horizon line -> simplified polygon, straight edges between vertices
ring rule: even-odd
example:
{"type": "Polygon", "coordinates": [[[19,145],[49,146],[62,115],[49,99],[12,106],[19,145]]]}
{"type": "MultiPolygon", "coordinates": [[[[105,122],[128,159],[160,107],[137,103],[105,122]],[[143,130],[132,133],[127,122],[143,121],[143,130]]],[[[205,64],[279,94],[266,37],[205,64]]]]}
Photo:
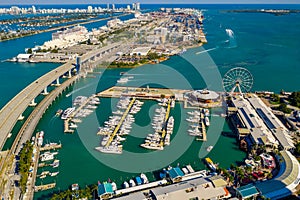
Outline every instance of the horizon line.
{"type": "MultiPolygon", "coordinates": [[[[141,5],[181,5],[221,5],[300,5],[300,1],[299,3],[288,3],[284,2],[280,3],[223,3],[225,2],[221,3],[174,3],[170,2],[172,3],[141,3],[141,5]]],[[[64,3],[60,4],[54,3],[26,3],[18,4],[20,3],[14,4],[5,4],[7,3],[1,4],[0,2],[0,6],[3,5],[12,5],[10,6],[17,5],[105,5],[109,4],[122,5],[127,5],[132,3],[99,3],[101,4],[95,3],[64,3]]]]}

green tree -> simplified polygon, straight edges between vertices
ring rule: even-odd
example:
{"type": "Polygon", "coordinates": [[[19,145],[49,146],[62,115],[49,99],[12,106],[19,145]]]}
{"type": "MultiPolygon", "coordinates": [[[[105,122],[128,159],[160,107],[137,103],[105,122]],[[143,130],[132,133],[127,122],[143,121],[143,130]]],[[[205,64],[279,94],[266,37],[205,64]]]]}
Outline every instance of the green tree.
{"type": "Polygon", "coordinates": [[[290,101],[293,106],[296,106],[300,108],[300,91],[296,92],[293,92],[289,97],[290,101]]]}
{"type": "Polygon", "coordinates": [[[287,107],[288,106],[284,103],[281,103],[278,108],[278,110],[282,111],[283,112],[288,114],[291,113],[291,109],[287,107]]]}

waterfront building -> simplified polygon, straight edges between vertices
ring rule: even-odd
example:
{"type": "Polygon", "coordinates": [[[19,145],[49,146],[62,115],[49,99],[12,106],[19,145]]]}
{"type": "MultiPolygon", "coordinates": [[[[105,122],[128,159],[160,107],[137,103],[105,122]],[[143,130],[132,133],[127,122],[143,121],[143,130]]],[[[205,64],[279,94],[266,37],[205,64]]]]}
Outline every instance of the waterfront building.
{"type": "Polygon", "coordinates": [[[114,193],[112,186],[112,184],[110,183],[105,182],[103,183],[99,183],[98,186],[98,195],[100,199],[107,199],[112,197],[114,193]]]}
{"type": "Polygon", "coordinates": [[[252,184],[248,184],[248,185],[243,186],[236,189],[237,195],[239,198],[240,199],[244,200],[245,199],[250,199],[254,198],[259,195],[259,192],[256,187],[252,184]]]}
{"type": "Polygon", "coordinates": [[[75,26],[72,28],[68,28],[64,30],[62,30],[52,33],[52,40],[59,39],[66,39],[66,37],[68,37],[76,35],[84,35],[88,33],[87,29],[83,26],[77,25],[79,26],[75,26]]]}
{"type": "Polygon", "coordinates": [[[295,192],[298,185],[300,181],[300,165],[298,161],[289,151],[284,150],[280,152],[280,157],[278,154],[277,159],[280,166],[278,174],[272,179],[261,182],[254,184],[249,184],[245,186],[238,188],[237,191],[238,196],[242,197],[242,199],[246,199],[256,195],[259,193],[265,197],[274,200],[280,199],[288,196],[295,192]]]}
{"type": "Polygon", "coordinates": [[[149,52],[151,49],[151,47],[138,47],[134,49],[133,49],[131,53],[129,54],[131,55],[146,56],[149,52]]]}
{"type": "Polygon", "coordinates": [[[288,130],[282,123],[274,114],[271,109],[263,103],[263,101],[254,94],[251,98],[248,98],[248,100],[251,104],[259,116],[263,121],[268,128],[279,142],[281,147],[285,150],[293,150],[295,147],[293,143],[292,137],[289,135],[289,131],[288,130]]]}
{"type": "Polygon", "coordinates": [[[169,177],[170,179],[173,183],[180,182],[182,180],[182,176],[184,176],[184,174],[180,168],[178,167],[174,167],[176,168],[170,168],[172,169],[168,170],[169,177]]]}
{"type": "Polygon", "coordinates": [[[245,138],[249,146],[253,144],[260,145],[265,145],[272,148],[277,148],[279,144],[275,137],[274,137],[272,133],[264,123],[264,122],[256,112],[255,108],[253,108],[248,100],[239,96],[235,96],[237,97],[232,97],[232,103],[235,109],[236,108],[234,116],[232,115],[231,119],[235,127],[239,137],[239,139],[245,138]]]}
{"type": "Polygon", "coordinates": [[[17,62],[28,62],[32,56],[32,54],[18,54],[16,58],[17,58],[17,62]]]}
{"type": "Polygon", "coordinates": [[[112,4],[112,9],[114,12],[115,8],[115,4],[112,4]]]}
{"type": "Polygon", "coordinates": [[[193,106],[208,107],[215,107],[220,105],[221,104],[221,100],[220,95],[216,92],[205,89],[203,90],[197,90],[188,92],[184,94],[184,96],[187,100],[189,104],[193,106]]]}
{"type": "Polygon", "coordinates": [[[169,185],[168,186],[158,187],[151,189],[150,193],[158,200],[163,200],[184,199],[223,199],[228,198],[231,196],[227,189],[223,187],[214,187],[212,183],[208,180],[204,178],[198,178],[191,180],[187,181],[169,185]]]}

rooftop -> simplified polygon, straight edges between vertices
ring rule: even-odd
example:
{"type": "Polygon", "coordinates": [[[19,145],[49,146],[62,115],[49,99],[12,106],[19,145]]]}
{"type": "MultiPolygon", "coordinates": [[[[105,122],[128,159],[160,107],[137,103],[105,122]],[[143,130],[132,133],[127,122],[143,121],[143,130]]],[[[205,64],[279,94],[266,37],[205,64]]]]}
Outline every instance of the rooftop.
{"type": "Polygon", "coordinates": [[[285,151],[285,150],[280,152],[282,156],[283,162],[280,162],[280,170],[277,176],[273,179],[256,184],[256,186],[266,198],[279,198],[284,196],[282,195],[290,194],[293,190],[299,183],[300,177],[300,167],[299,163],[295,157],[288,151],[285,151]]]}
{"type": "Polygon", "coordinates": [[[196,90],[191,93],[194,97],[195,95],[195,98],[197,98],[205,100],[210,100],[219,98],[219,94],[213,91],[208,90],[204,89],[205,90],[196,90]]]}
{"type": "Polygon", "coordinates": [[[251,184],[249,184],[244,186],[243,186],[236,189],[239,194],[240,194],[243,199],[249,198],[259,194],[259,192],[256,187],[251,184]]]}
{"type": "Polygon", "coordinates": [[[223,187],[214,187],[212,183],[208,180],[204,178],[199,178],[191,180],[182,182],[162,187],[158,187],[150,190],[152,191],[152,192],[155,196],[157,200],[162,200],[162,199],[166,200],[181,199],[186,199],[198,197],[198,199],[211,199],[216,198],[220,196],[224,196],[228,193],[227,192],[223,187]]]}

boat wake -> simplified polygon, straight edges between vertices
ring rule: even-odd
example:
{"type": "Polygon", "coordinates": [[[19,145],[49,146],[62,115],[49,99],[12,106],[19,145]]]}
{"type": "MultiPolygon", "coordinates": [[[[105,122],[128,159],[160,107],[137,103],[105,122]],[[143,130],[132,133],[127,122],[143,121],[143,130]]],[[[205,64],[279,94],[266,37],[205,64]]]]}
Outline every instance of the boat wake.
{"type": "Polygon", "coordinates": [[[49,122],[49,126],[51,126],[55,123],[53,122],[58,118],[54,115],[50,120],[49,122]]]}
{"type": "Polygon", "coordinates": [[[86,85],[80,88],[74,90],[66,95],[66,97],[68,97],[77,92],[90,86],[94,84],[89,84],[87,85],[86,85]]]}
{"type": "Polygon", "coordinates": [[[286,46],[278,44],[266,43],[263,44],[270,46],[277,47],[285,48],[286,46]]]}
{"type": "Polygon", "coordinates": [[[226,42],[226,43],[230,44],[226,47],[224,48],[233,48],[237,47],[237,44],[234,33],[231,29],[225,29],[226,32],[229,37],[228,41],[227,39],[226,42]]]}
{"type": "Polygon", "coordinates": [[[202,51],[194,53],[196,54],[196,55],[208,52],[219,48],[218,45],[217,47],[209,49],[202,51]]]}

